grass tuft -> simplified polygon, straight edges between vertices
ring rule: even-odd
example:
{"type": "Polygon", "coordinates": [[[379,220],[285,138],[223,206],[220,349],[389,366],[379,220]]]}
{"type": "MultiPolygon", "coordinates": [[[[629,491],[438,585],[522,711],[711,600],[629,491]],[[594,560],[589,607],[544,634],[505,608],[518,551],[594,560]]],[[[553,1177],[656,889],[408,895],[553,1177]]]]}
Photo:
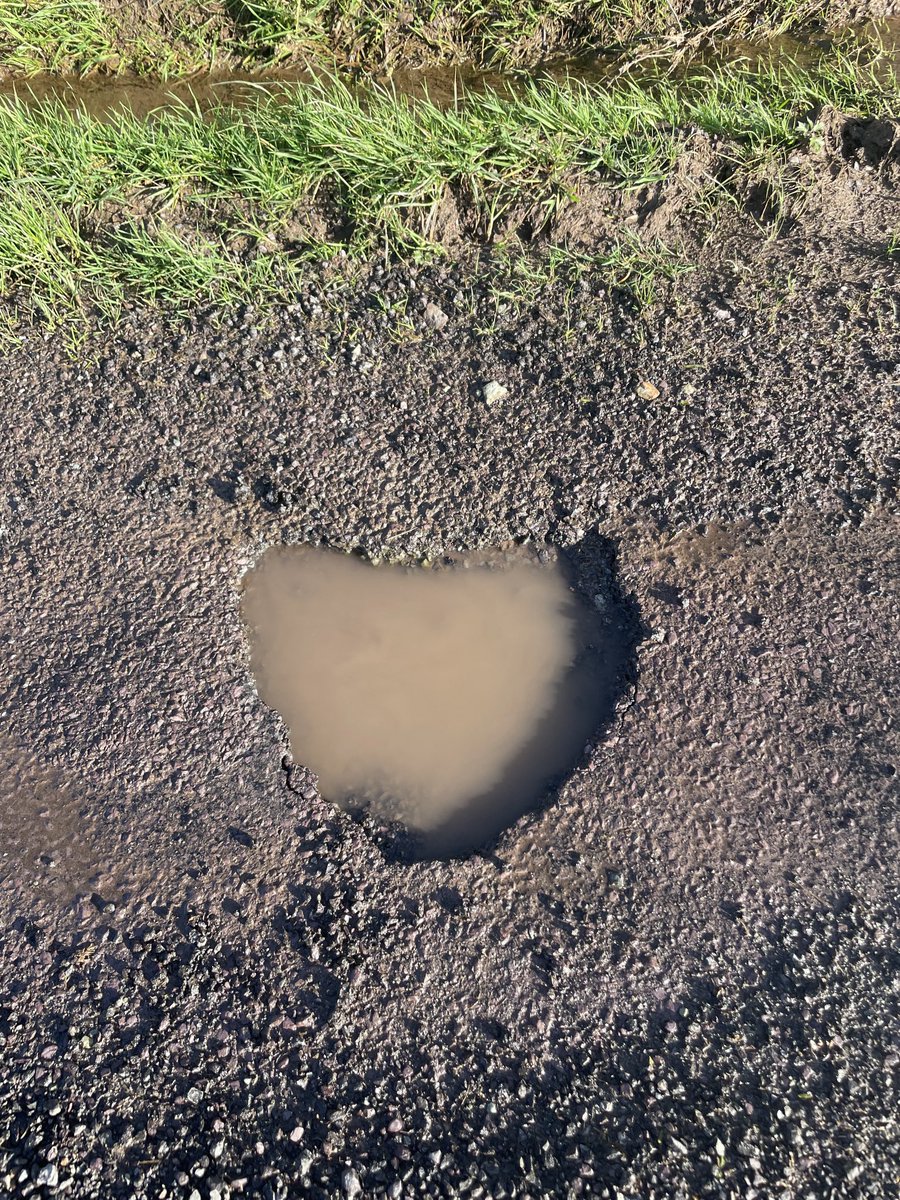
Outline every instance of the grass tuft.
{"type": "MultiPolygon", "coordinates": [[[[483,240],[503,233],[525,206],[540,229],[574,201],[584,179],[630,189],[665,178],[697,128],[718,136],[737,173],[786,164],[791,151],[811,139],[826,108],[860,116],[896,111],[897,85],[851,59],[838,57],[814,69],[791,65],[694,71],[677,80],[661,77],[641,85],[626,78],[602,87],[530,81],[513,91],[471,95],[449,109],[377,88],[361,92],[336,79],[265,96],[246,108],[173,106],[141,119],[124,111],[104,120],[54,104],[29,105],[8,97],[0,103],[0,292],[50,323],[70,318],[83,301],[111,314],[128,296],[180,305],[202,298],[225,304],[242,297],[287,295],[296,286],[301,259],[331,255],[340,240],[351,255],[434,253],[436,221],[451,202],[483,240]],[[329,217],[332,228],[324,232],[301,218],[313,208],[329,217]]],[[[624,239],[595,264],[615,286],[629,289],[642,304],[652,301],[654,280],[667,277],[672,255],[624,239]]]]}
{"type": "Polygon", "coordinates": [[[44,71],[87,73],[110,61],[115,54],[111,39],[109,22],[97,0],[0,0],[0,63],[9,70],[29,75],[44,71]]]}

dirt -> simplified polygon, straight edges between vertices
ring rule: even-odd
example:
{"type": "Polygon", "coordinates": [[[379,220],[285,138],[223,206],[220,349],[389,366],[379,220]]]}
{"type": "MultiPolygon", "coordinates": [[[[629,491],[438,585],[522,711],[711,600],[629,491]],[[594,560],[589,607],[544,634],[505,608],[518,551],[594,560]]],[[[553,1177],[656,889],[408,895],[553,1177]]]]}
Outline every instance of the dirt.
{"type": "MultiPolygon", "coordinates": [[[[892,1197],[898,1178],[897,1099],[898,409],[900,382],[893,166],[851,148],[828,161],[801,217],[777,229],[739,213],[647,315],[593,276],[498,308],[486,266],[374,267],[343,288],[325,280],[276,313],[197,314],[176,324],[145,310],[71,354],[37,330],[6,360],[0,381],[3,703],[10,754],[33,767],[40,804],[61,818],[28,822],[20,860],[0,880],[0,1189],[13,1196],[136,1197],[313,1196],[892,1197]],[[325,802],[253,685],[240,613],[240,579],[266,546],[297,541],[410,560],[520,541],[578,550],[587,595],[616,582],[640,632],[611,727],[541,812],[523,817],[491,849],[454,862],[398,862],[372,820],[357,821],[325,802]],[[504,400],[484,403],[487,381],[507,388],[504,400]]],[[[35,802],[4,769],[5,815],[35,802]]],[[[654,196],[634,201],[637,223],[654,196]]]]}

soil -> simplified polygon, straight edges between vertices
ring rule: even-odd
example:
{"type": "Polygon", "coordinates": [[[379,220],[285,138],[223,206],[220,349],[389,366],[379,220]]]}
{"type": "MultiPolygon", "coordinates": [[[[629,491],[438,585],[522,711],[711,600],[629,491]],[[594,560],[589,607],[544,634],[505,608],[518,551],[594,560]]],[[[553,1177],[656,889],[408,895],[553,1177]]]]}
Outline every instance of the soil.
{"type": "MultiPolygon", "coordinates": [[[[0,511],[4,725],[0,876],[0,1192],[13,1196],[200,1198],[313,1196],[892,1197],[898,1184],[898,954],[897,488],[900,465],[895,163],[843,124],[802,215],[778,228],[739,212],[699,254],[698,265],[645,314],[594,277],[499,308],[477,260],[422,269],[377,264],[350,283],[324,280],[278,312],[198,313],[177,322],[139,310],[116,332],[96,332],[73,358],[61,340],[33,331],[3,365],[0,511]],[[408,863],[374,822],[357,821],[325,802],[252,685],[240,612],[241,575],[268,544],[304,541],[405,560],[516,542],[550,543],[571,557],[586,596],[615,589],[633,617],[636,645],[614,721],[546,807],[463,861],[408,863]],[[487,382],[507,388],[505,398],[485,404],[487,382]]],[[[623,202],[622,220],[661,222],[666,194],[623,202]]]]}

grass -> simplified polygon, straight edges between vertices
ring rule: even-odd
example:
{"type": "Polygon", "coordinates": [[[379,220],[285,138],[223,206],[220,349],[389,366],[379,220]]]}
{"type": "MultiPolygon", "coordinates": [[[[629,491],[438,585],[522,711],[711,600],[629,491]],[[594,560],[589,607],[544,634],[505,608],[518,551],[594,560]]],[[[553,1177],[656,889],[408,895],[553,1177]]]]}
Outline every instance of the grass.
{"type": "Polygon", "coordinates": [[[0,63],[9,70],[29,75],[44,71],[60,72],[64,71],[89,72],[109,62],[115,55],[109,22],[96,0],[0,0],[0,63]]]}
{"type": "Polygon", "coordinates": [[[710,34],[740,38],[778,36],[812,27],[825,28],[846,22],[845,10],[828,0],[716,0],[700,6],[686,0],[393,0],[242,0],[232,8],[242,14],[237,27],[245,42],[276,60],[315,48],[326,48],[336,59],[348,64],[389,66],[408,61],[425,64],[467,61],[502,68],[528,66],[564,55],[591,54],[598,50],[661,39],[681,43],[710,34]]]}
{"type": "MultiPolygon", "coordinates": [[[[30,106],[10,97],[0,102],[0,294],[51,325],[79,318],[85,304],[113,317],[130,298],[182,306],[202,300],[225,304],[250,296],[261,301],[296,294],[305,261],[332,257],[340,248],[356,258],[379,253],[419,258],[440,252],[435,235],[439,218],[451,201],[480,240],[506,234],[524,208],[537,229],[574,204],[586,179],[629,189],[665,178],[697,127],[724,139],[735,172],[757,170],[760,163],[783,162],[814,134],[819,114],[827,107],[858,115],[896,111],[897,86],[850,58],[835,58],[826,66],[707,69],[641,84],[627,78],[603,87],[529,81],[516,90],[470,96],[451,108],[405,99],[383,89],[355,90],[335,79],[260,98],[247,108],[220,107],[206,113],[176,105],[143,119],[124,112],[102,120],[55,103],[30,106]]],[[[616,286],[628,288],[642,304],[652,302],[655,280],[672,276],[672,252],[621,239],[590,265],[616,286]]]]}
{"type": "Polygon", "coordinates": [[[180,12],[164,6],[122,6],[110,0],[0,0],[0,67],[27,75],[41,71],[89,72],[100,68],[137,71],[163,76],[221,66],[309,60],[379,70],[403,65],[426,66],[465,62],[502,68],[527,67],[566,55],[590,54],[635,43],[686,47],[706,37],[760,38],[808,28],[832,28],[846,22],[846,8],[830,0],[711,0],[700,6],[689,0],[212,0],[202,5],[184,4],[180,12]]]}
{"type": "Polygon", "coordinates": [[[297,56],[327,55],[329,48],[329,14],[331,7],[327,0],[233,0],[230,10],[235,21],[236,42],[244,55],[261,56],[274,62],[297,56]]]}

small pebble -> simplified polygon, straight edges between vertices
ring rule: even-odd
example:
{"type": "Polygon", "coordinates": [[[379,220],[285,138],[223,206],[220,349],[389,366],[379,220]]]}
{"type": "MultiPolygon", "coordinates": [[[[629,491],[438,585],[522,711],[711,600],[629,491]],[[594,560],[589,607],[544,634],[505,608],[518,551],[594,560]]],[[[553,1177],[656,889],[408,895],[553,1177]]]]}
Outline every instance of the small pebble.
{"type": "Polygon", "coordinates": [[[449,320],[448,315],[436,304],[429,302],[424,311],[424,322],[428,327],[437,331],[443,330],[449,320]]]}
{"type": "Polygon", "coordinates": [[[507,388],[496,381],[490,381],[483,386],[482,392],[484,401],[489,406],[505,399],[509,393],[507,388]]]}
{"type": "Polygon", "coordinates": [[[346,1197],[351,1200],[360,1195],[362,1189],[358,1174],[351,1168],[346,1168],[342,1175],[342,1188],[346,1197]]]}
{"type": "Polygon", "coordinates": [[[56,1187],[59,1180],[58,1169],[55,1163],[47,1163],[42,1167],[37,1176],[36,1181],[37,1185],[52,1188],[56,1187]]]}

